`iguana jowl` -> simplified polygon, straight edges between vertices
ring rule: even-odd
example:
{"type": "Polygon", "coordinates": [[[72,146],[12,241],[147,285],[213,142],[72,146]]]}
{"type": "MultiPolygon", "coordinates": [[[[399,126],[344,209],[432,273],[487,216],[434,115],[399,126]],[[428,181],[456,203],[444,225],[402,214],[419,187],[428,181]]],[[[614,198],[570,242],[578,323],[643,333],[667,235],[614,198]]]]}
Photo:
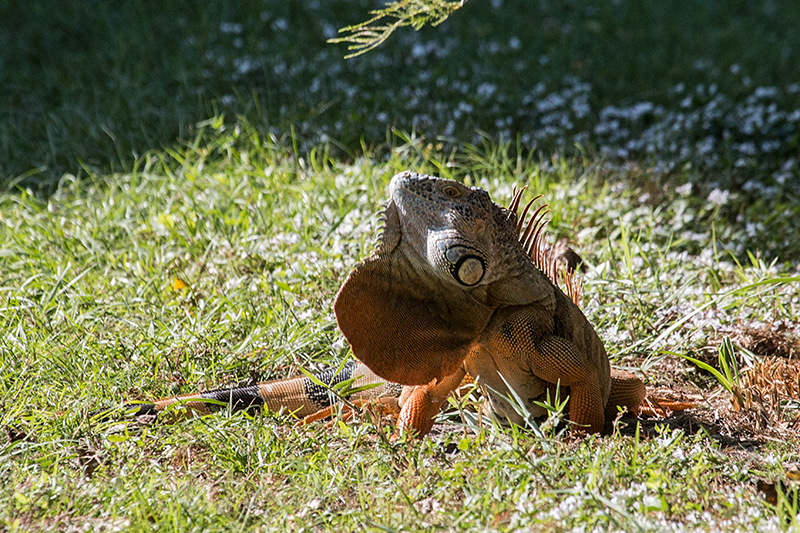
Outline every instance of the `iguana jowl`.
{"type": "MultiPolygon", "coordinates": [[[[354,269],[339,291],[334,306],[338,324],[360,362],[348,364],[338,376],[319,376],[327,383],[358,377],[354,387],[389,381],[350,399],[360,402],[380,396],[383,402],[401,408],[397,429],[423,435],[429,432],[440,406],[468,373],[478,382],[487,401],[487,410],[502,420],[525,423],[507,399],[516,395],[534,416],[546,414],[533,402],[542,400],[560,384],[570,397],[569,419],[589,433],[601,432],[606,414],[615,415],[618,405],[635,412],[646,394],[643,383],[632,374],[611,370],[602,342],[576,304],[551,281],[555,271],[541,245],[541,217],[533,216],[529,224],[523,224],[530,203],[519,217],[518,212],[522,190],[517,192],[508,210],[494,203],[485,191],[443,179],[403,171],[391,180],[389,201],[384,214],[384,230],[374,253],[354,269]]],[[[303,417],[330,406],[330,396],[305,376],[242,387],[168,398],[140,406],[138,414],[155,413],[178,401],[204,413],[219,408],[212,400],[228,403],[233,410],[264,404],[272,410],[284,407],[303,417]]]]}

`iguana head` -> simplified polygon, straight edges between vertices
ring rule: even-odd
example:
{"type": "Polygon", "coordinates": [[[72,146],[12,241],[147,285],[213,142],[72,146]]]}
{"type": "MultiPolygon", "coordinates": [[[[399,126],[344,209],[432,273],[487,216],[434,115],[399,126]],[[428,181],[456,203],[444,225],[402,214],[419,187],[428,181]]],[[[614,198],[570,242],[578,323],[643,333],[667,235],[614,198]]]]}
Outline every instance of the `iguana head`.
{"type": "Polygon", "coordinates": [[[352,272],[340,290],[334,306],[338,323],[357,357],[383,378],[403,384],[423,384],[454,372],[478,339],[495,310],[502,306],[536,304],[546,308],[554,305],[553,286],[533,265],[518,239],[516,215],[493,202],[484,190],[467,187],[457,182],[404,171],[393,178],[389,187],[390,199],[385,212],[383,235],[374,254],[352,272]]]}
{"type": "Polygon", "coordinates": [[[467,187],[455,181],[428,176],[406,171],[395,176],[389,185],[390,199],[384,218],[384,233],[379,252],[392,253],[398,245],[403,248],[397,252],[407,257],[420,271],[424,271],[453,292],[465,292],[483,304],[495,308],[501,305],[524,305],[536,302],[546,305],[551,296],[551,285],[532,265],[531,259],[519,241],[516,214],[493,202],[483,189],[467,187]]]}
{"type": "Polygon", "coordinates": [[[389,187],[391,197],[388,212],[393,215],[392,208],[398,216],[385,217],[385,230],[392,234],[399,230],[402,240],[407,241],[409,251],[422,268],[429,268],[443,283],[455,285],[454,290],[477,286],[485,277],[492,246],[491,238],[494,232],[490,226],[493,204],[486,192],[480,189],[471,189],[452,181],[405,172],[394,176],[389,187]]]}

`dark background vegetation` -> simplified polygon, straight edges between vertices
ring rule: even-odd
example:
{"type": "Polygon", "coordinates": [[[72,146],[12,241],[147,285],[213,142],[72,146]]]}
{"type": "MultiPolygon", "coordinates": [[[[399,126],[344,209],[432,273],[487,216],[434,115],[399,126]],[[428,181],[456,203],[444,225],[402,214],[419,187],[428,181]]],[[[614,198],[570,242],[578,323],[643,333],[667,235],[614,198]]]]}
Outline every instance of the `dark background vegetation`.
{"type": "Polygon", "coordinates": [[[718,159],[709,166],[725,169],[753,167],[752,159],[774,171],[798,150],[798,121],[787,119],[800,101],[800,4],[794,1],[698,1],[472,0],[441,26],[416,32],[405,28],[369,54],[345,61],[346,46],[325,43],[341,27],[362,21],[381,3],[361,0],[213,1],[144,0],[127,2],[33,0],[0,3],[0,182],[51,183],[65,173],[105,172],[129,168],[140,154],[191,137],[194,124],[222,113],[228,122],[243,120],[284,140],[293,135],[300,149],[331,142],[347,155],[392,139],[391,128],[452,144],[480,142],[482,131],[489,139],[520,139],[522,150],[571,151],[575,141],[606,156],[671,160],[671,170],[688,161],[702,167],[706,152],[697,153],[697,144],[710,137],[718,159]],[[737,114],[760,86],[774,89],[754,103],[784,113],[777,121],[739,132],[737,114]],[[707,114],[707,104],[719,95],[718,115],[692,125],[670,114],[689,109],[707,114]],[[665,119],[679,134],[646,148],[647,128],[665,119]],[[554,93],[557,113],[539,103],[554,93]],[[609,116],[609,111],[639,109],[633,115],[609,116]],[[734,147],[749,143],[756,147],[739,154],[734,147]],[[631,108],[642,101],[652,103],[652,108],[631,108]],[[620,126],[616,133],[598,123],[620,126]]]}

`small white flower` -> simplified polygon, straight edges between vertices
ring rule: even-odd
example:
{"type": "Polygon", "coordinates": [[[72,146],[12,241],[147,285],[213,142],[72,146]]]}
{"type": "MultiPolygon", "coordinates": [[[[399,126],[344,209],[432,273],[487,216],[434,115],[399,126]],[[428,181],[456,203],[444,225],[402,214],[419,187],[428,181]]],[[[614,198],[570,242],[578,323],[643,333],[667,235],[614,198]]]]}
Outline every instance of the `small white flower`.
{"type": "Polygon", "coordinates": [[[415,58],[421,57],[422,56],[426,54],[426,50],[425,46],[420,43],[416,43],[412,48],[411,52],[411,56],[415,58]]]}
{"type": "Polygon", "coordinates": [[[220,31],[227,34],[231,33],[235,34],[239,34],[243,31],[243,27],[241,23],[236,23],[222,22],[220,25],[220,31]]]}
{"type": "Polygon", "coordinates": [[[726,190],[715,189],[710,192],[707,201],[712,204],[716,206],[721,206],[725,204],[728,200],[730,196],[730,191],[726,190]]]}
{"type": "Polygon", "coordinates": [[[490,99],[495,93],[497,89],[496,85],[487,82],[483,82],[476,88],[476,92],[479,97],[485,99],[490,99]]]}
{"type": "Polygon", "coordinates": [[[778,89],[775,87],[757,87],[753,95],[757,98],[762,98],[773,99],[778,96],[778,89]]]}

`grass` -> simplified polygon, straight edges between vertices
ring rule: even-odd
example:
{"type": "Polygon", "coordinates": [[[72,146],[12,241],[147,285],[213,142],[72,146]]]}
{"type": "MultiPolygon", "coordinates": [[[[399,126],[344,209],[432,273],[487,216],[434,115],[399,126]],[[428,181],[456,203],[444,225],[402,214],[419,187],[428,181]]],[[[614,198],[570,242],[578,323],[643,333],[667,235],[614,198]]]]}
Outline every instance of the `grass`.
{"type": "MultiPolygon", "coordinates": [[[[586,276],[586,309],[617,364],[642,367],[652,387],[670,381],[657,370],[661,348],[700,355],[717,331],[759,321],[797,320],[800,298],[795,267],[788,263],[736,263],[724,248],[714,252],[709,233],[695,227],[706,215],[723,245],[733,251],[750,241],[739,225],[703,200],[668,192],[656,203],[644,203],[599,166],[512,159],[503,146],[446,154],[426,151],[425,144],[398,144],[383,163],[368,157],[344,164],[320,150],[299,159],[244,124],[230,130],[219,121],[208,121],[193,142],[146,154],[131,172],[62,181],[57,192],[44,200],[24,193],[2,196],[1,264],[3,301],[1,355],[2,422],[15,437],[0,451],[0,524],[9,531],[80,528],[135,530],[417,530],[614,529],[781,529],[793,511],[776,512],[755,489],[755,479],[779,480],[798,457],[798,440],[760,440],[755,447],[744,433],[696,418],[692,431],[684,423],[624,420],[609,436],[577,440],[547,432],[540,438],[525,430],[462,423],[456,413],[429,439],[391,447],[371,423],[299,428],[277,415],[197,418],[176,425],[126,426],[91,421],[89,411],[127,399],[145,399],[251,379],[270,379],[346,358],[330,308],[336,289],[353,264],[370,250],[387,181],[395,172],[408,167],[443,173],[488,188],[498,201],[508,202],[513,183],[527,182],[551,201],[554,234],[568,234],[592,267],[586,276]],[[708,299],[752,281],[790,275],[796,278],[765,293],[749,291],[721,300],[711,314],[678,329],[651,351],[641,349],[668,327],[673,312],[701,307],[708,299]],[[175,290],[176,276],[189,286],[175,290]]],[[[679,389],[709,397],[717,385],[682,363],[679,389]]],[[[778,223],[766,232],[777,243],[784,238],[778,223]]],[[[783,404],[786,417],[797,420],[797,405],[783,404]]]]}
{"type": "Polygon", "coordinates": [[[469,2],[441,27],[398,33],[371,53],[343,62],[344,48],[324,44],[337,28],[364,20],[371,2],[140,2],[119,6],[66,0],[57,4],[0,5],[0,121],[0,338],[0,523],[0,531],[304,531],[797,530],[798,400],[776,390],[748,404],[753,359],[786,361],[800,351],[798,159],[800,78],[794,2],[611,2],[469,2]],[[345,276],[372,248],[389,177],[407,167],[483,186],[498,203],[508,203],[515,183],[542,194],[552,207],[551,238],[567,237],[586,262],[583,305],[615,364],[638,372],[654,392],[695,398],[699,408],[664,420],[623,418],[603,437],[575,438],[545,423],[539,431],[498,427],[453,405],[431,436],[419,442],[386,443],[387,427],[370,423],[296,428],[280,413],[195,418],[173,425],[104,424],[88,416],[93,409],[234,383],[277,378],[337,363],[350,356],[335,325],[331,301],[345,276]],[[717,367],[723,341],[726,361],[735,357],[743,406],[736,412],[725,388],[702,365],[717,367]]]}

